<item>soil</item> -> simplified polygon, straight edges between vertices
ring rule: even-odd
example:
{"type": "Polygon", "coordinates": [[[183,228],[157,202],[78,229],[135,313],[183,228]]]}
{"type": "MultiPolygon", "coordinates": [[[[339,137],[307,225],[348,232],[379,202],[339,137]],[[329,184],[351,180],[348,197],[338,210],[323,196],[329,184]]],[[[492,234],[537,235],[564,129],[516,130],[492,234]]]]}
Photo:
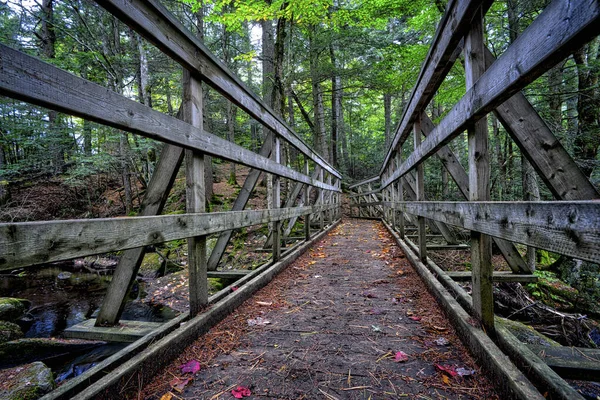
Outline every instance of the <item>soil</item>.
{"type": "Polygon", "coordinates": [[[251,394],[248,398],[283,399],[325,398],[330,399],[434,398],[467,399],[493,399],[499,397],[492,384],[473,361],[457,337],[451,325],[410,264],[380,222],[348,219],[208,333],[184,349],[180,356],[140,391],[133,389],[129,398],[157,399],[162,398],[209,399],[233,398],[232,391],[239,386],[247,387],[251,394]],[[186,387],[178,391],[175,384],[193,376],[182,372],[181,366],[192,360],[199,360],[201,368],[186,387]],[[471,373],[465,376],[457,375],[457,371],[471,373]]]}

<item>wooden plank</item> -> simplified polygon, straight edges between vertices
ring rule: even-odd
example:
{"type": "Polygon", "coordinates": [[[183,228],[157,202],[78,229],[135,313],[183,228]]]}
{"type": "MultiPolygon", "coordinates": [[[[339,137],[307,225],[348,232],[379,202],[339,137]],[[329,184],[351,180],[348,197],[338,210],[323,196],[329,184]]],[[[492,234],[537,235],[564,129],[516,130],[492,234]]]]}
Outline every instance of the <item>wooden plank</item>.
{"type": "MultiPolygon", "coordinates": [[[[305,215],[304,220],[304,227],[305,239],[307,242],[310,240],[311,234],[310,226],[310,222],[311,214],[305,215]]],[[[310,194],[309,187],[307,186],[305,187],[304,196],[305,204],[308,206],[310,203],[310,194]]],[[[308,159],[306,156],[304,159],[304,171],[305,175],[309,175],[309,164],[308,159]]],[[[357,211],[360,212],[360,210],[357,211]]]]}
{"type": "Polygon", "coordinates": [[[379,175],[376,176],[372,177],[349,186],[348,188],[351,189],[353,189],[359,186],[374,182],[381,180],[379,175]]]}
{"type": "Polygon", "coordinates": [[[0,270],[5,270],[104,253],[117,250],[132,248],[195,236],[212,234],[218,232],[271,222],[275,219],[280,219],[320,212],[328,207],[325,206],[283,208],[276,210],[253,210],[222,212],[206,214],[189,214],[80,220],[70,220],[0,224],[0,270]]]}
{"type": "MultiPolygon", "coordinates": [[[[469,187],[468,175],[456,156],[448,146],[444,146],[435,154],[441,159],[442,163],[456,184],[464,198],[467,200],[469,199],[469,187]]],[[[497,245],[511,269],[515,272],[524,272],[531,273],[530,269],[516,248],[513,243],[497,238],[493,238],[494,243],[497,245]]],[[[422,123],[421,127],[424,135],[428,136],[435,127],[433,123],[424,111],[422,115],[422,123]]],[[[404,175],[409,176],[410,174],[404,175]]]]}
{"type": "Polygon", "coordinates": [[[86,119],[189,149],[198,151],[297,181],[330,190],[337,190],[292,169],[274,162],[251,151],[171,116],[159,112],[98,85],[75,76],[54,66],[0,44],[0,94],[15,98],[86,119]]]}
{"type": "MultiPolygon", "coordinates": [[[[272,222],[272,230],[271,228],[272,238],[273,262],[277,262],[281,257],[281,222],[277,220],[272,222]]],[[[272,200],[273,208],[277,209],[281,208],[280,187],[280,182],[279,177],[273,176],[272,187],[272,200]]],[[[277,163],[281,163],[280,152],[280,140],[277,135],[273,135],[273,149],[272,154],[273,160],[277,163]]]]}
{"type": "Polygon", "coordinates": [[[570,379],[598,381],[600,375],[600,349],[583,348],[563,346],[552,346],[526,345],[529,349],[544,361],[553,370],[563,378],[570,379]]]}
{"type": "MultiPolygon", "coordinates": [[[[206,235],[187,237],[187,244],[188,250],[189,304],[190,316],[196,316],[208,303],[207,260],[206,235]]],[[[189,149],[185,151],[186,167],[186,213],[206,213],[205,157],[203,153],[189,149]]],[[[183,101],[182,105],[184,120],[199,129],[203,131],[203,91],[201,81],[194,78],[190,72],[184,70],[182,82],[183,86],[183,101]]]]}
{"type": "Polygon", "coordinates": [[[207,277],[210,278],[233,279],[239,279],[247,275],[253,271],[250,270],[221,270],[217,271],[207,271],[207,277]]]}
{"type": "Polygon", "coordinates": [[[518,340],[508,329],[500,324],[497,324],[497,338],[499,345],[516,363],[522,370],[527,371],[528,376],[537,381],[543,382],[543,390],[547,391],[552,398],[567,400],[584,400],[582,396],[547,365],[523,343],[518,340]]]}
{"type": "Polygon", "coordinates": [[[600,201],[554,201],[547,202],[407,202],[390,205],[404,212],[442,221],[446,223],[515,242],[598,263],[600,259],[600,201]]]}
{"type": "Polygon", "coordinates": [[[120,342],[131,343],[143,337],[161,327],[163,323],[127,320],[120,321],[119,326],[115,327],[111,327],[95,326],[96,319],[89,319],[65,329],[62,335],[67,338],[91,340],[96,340],[112,342],[120,342]]]}
{"type": "Polygon", "coordinates": [[[229,70],[226,65],[213,55],[203,43],[177,20],[158,0],[103,0],[98,3],[138,33],[154,44],[160,49],[188,70],[208,84],[258,121],[279,135],[326,170],[340,178],[340,174],[319,155],[315,152],[264,102],[256,95],[229,70]]]}
{"type": "Polygon", "coordinates": [[[390,148],[383,163],[382,171],[389,164],[392,150],[407,139],[411,131],[412,125],[426,107],[446,76],[452,65],[449,61],[455,59],[456,55],[455,49],[469,29],[472,20],[477,10],[482,7],[485,13],[493,2],[489,0],[480,1],[464,0],[456,0],[448,3],[447,9],[442,18],[416,83],[404,111],[401,121],[396,129],[390,148]]]}
{"type": "MultiPolygon", "coordinates": [[[[126,296],[134,281],[145,254],[144,247],[139,247],[124,251],[116,268],[96,319],[99,324],[105,326],[111,326],[119,322],[125,303],[126,296]]],[[[184,152],[182,148],[172,145],[165,145],[161,153],[156,167],[148,186],[146,193],[142,202],[140,216],[159,215],[163,209],[183,159],[184,152]]]]}
{"type": "MultiPolygon", "coordinates": [[[[579,169],[575,162],[526,98],[521,92],[518,92],[499,106],[494,112],[511,137],[534,168],[538,174],[556,198],[562,200],[588,200],[600,198],[599,194],[589,180],[579,169]]],[[[485,58],[487,69],[494,63],[495,59],[491,52],[485,47],[485,58]]]]}
{"type": "Polygon", "coordinates": [[[427,249],[432,251],[459,250],[468,250],[472,247],[471,246],[467,244],[458,244],[440,245],[432,244],[434,245],[429,245],[428,244],[427,249]]]}
{"type": "MultiPolygon", "coordinates": [[[[516,274],[511,272],[505,271],[498,271],[493,273],[492,278],[494,283],[505,282],[511,282],[532,283],[537,282],[538,278],[536,275],[528,274],[516,274]]],[[[447,271],[446,274],[451,278],[456,281],[470,281],[473,274],[469,271],[447,271]]]]}
{"type": "Polygon", "coordinates": [[[381,184],[385,187],[436,152],[443,146],[466,129],[467,125],[481,119],[569,54],[573,48],[577,48],[600,33],[600,4],[595,0],[552,1],[538,17],[505,52],[481,77],[478,81],[456,105],[417,150],[410,155],[400,169],[381,184]]]}
{"type": "MultiPolygon", "coordinates": [[[[232,211],[241,211],[245,208],[260,177],[261,171],[253,168],[248,174],[232,207],[232,211]]],[[[228,231],[221,232],[213,249],[209,257],[207,267],[209,271],[215,271],[226,249],[233,232],[232,230],[226,230],[228,231]]],[[[269,157],[272,149],[272,134],[270,131],[259,151],[259,155],[265,157],[269,157]]]]}

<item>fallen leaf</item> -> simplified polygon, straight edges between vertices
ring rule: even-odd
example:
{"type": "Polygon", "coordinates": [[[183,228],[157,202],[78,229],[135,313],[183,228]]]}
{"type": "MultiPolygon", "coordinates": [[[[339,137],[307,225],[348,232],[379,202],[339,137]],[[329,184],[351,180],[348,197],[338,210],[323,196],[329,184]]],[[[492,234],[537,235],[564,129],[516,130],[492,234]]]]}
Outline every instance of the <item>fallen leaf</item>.
{"type": "Polygon", "coordinates": [[[477,372],[474,370],[467,369],[460,367],[462,368],[457,368],[456,371],[459,376],[466,376],[473,375],[477,372]]]}
{"type": "Polygon", "coordinates": [[[404,362],[408,360],[408,355],[402,351],[397,351],[399,352],[396,352],[394,359],[395,362],[404,362]]]}
{"type": "Polygon", "coordinates": [[[249,326],[263,326],[267,325],[271,323],[270,321],[261,317],[257,317],[253,319],[248,319],[247,322],[249,326]]]}
{"type": "Polygon", "coordinates": [[[234,397],[238,399],[240,399],[244,397],[247,397],[251,395],[251,391],[246,387],[242,386],[237,386],[237,388],[232,390],[231,392],[234,397]]]}
{"type": "Polygon", "coordinates": [[[257,306],[258,305],[265,306],[270,306],[274,303],[272,301],[270,302],[256,301],[257,306]]]}
{"type": "Polygon", "coordinates": [[[173,396],[174,395],[170,392],[167,392],[167,393],[162,396],[161,396],[160,400],[171,400],[173,396]]]}
{"type": "Polygon", "coordinates": [[[438,345],[439,346],[444,346],[449,344],[449,342],[446,338],[442,337],[439,338],[435,340],[434,339],[434,343],[438,345]]]}
{"type": "Polygon", "coordinates": [[[234,286],[232,287],[231,288],[232,291],[237,291],[238,289],[238,287],[236,286],[234,286]]]}
{"type": "Polygon", "coordinates": [[[409,316],[409,320],[410,319],[414,321],[421,321],[422,317],[418,316],[409,316]]]}
{"type": "Polygon", "coordinates": [[[437,326],[434,325],[433,328],[438,331],[443,332],[447,331],[448,329],[448,328],[437,326]]]}
{"type": "Polygon", "coordinates": [[[170,386],[175,390],[180,393],[183,392],[184,388],[191,382],[192,378],[184,378],[176,377],[170,381],[170,386]]]}
{"type": "Polygon", "coordinates": [[[442,379],[443,383],[447,384],[448,386],[450,383],[450,378],[446,375],[442,375],[442,379]]]}
{"type": "Polygon", "coordinates": [[[180,366],[182,373],[189,373],[194,374],[200,370],[201,368],[200,363],[196,360],[191,360],[186,363],[180,366]]]}
{"type": "Polygon", "coordinates": [[[445,365],[435,364],[435,367],[439,370],[448,374],[453,377],[457,376],[458,374],[456,371],[455,367],[447,365],[445,365]]]}
{"type": "Polygon", "coordinates": [[[402,270],[399,270],[395,273],[400,276],[401,276],[405,274],[406,273],[402,270]]]}

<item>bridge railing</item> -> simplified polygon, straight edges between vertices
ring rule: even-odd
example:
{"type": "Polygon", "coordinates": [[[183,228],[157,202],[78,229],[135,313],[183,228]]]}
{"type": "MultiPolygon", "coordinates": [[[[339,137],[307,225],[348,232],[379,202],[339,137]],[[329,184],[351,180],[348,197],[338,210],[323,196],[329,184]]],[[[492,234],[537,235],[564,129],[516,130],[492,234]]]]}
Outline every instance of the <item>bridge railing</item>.
{"type": "MultiPolygon", "coordinates": [[[[359,216],[382,217],[425,265],[430,266],[435,275],[444,274],[444,283],[452,282],[448,275],[435,265],[427,253],[441,246],[428,244],[426,224],[431,232],[436,228],[448,243],[457,229],[470,231],[472,297],[456,284],[449,284],[463,303],[490,333],[495,331],[493,284],[494,280],[531,281],[533,269],[523,258],[516,243],[600,264],[600,195],[520,90],[567,56],[600,33],[600,3],[581,0],[551,2],[537,18],[496,61],[484,44],[483,18],[493,1],[456,0],[450,1],[390,146],[378,176],[353,185],[356,195],[350,199],[359,216]],[[491,112],[495,115],[557,201],[523,202],[506,202],[490,201],[490,163],[486,115],[491,112]],[[464,56],[467,92],[436,126],[424,111],[461,52],[464,56]],[[426,201],[423,164],[432,157],[438,157],[466,201],[460,202],[426,201]],[[464,168],[448,144],[464,131],[468,131],[468,171],[464,168]],[[493,240],[513,272],[513,279],[494,274],[491,258],[493,240]],[[413,236],[406,232],[408,223],[414,225],[413,236]],[[380,184],[376,191],[370,187],[377,179],[380,184]],[[375,207],[382,207],[381,215],[376,215],[375,207]],[[414,143],[407,143],[410,136],[414,143]]],[[[454,245],[447,248],[459,248],[467,245],[454,245]]],[[[566,389],[569,397],[575,390],[566,389]]]]}
{"type": "Polygon", "coordinates": [[[144,255],[145,246],[183,238],[188,238],[190,315],[195,315],[208,304],[207,274],[209,270],[216,270],[234,230],[252,225],[269,224],[273,263],[281,259],[282,245],[299,218],[304,220],[304,239],[308,240],[316,234],[311,228],[311,218],[319,231],[340,218],[341,174],[311,149],[273,110],[251,91],[189,31],[156,0],[115,0],[98,3],[173,59],[183,66],[183,87],[182,120],[169,116],[12,48],[0,44],[0,94],[157,140],[166,143],[144,197],[139,217],[29,222],[0,224],[0,270],[10,270],[91,255],[124,250],[97,318],[96,325],[114,325],[119,321],[127,293],[135,279],[144,255]],[[255,152],[212,134],[203,127],[202,82],[206,83],[271,131],[259,151],[255,152]],[[204,154],[252,168],[230,212],[207,213],[205,207],[204,154]],[[187,214],[160,215],[185,154],[187,214]],[[244,210],[262,172],[273,178],[272,209],[244,210]],[[294,147],[304,159],[303,171],[299,171],[281,163],[281,143],[294,147]],[[290,179],[295,184],[283,203],[281,198],[280,178],[290,179]],[[209,257],[206,248],[206,235],[220,233],[217,243],[209,257]],[[281,225],[287,222],[284,232],[281,225]]]}

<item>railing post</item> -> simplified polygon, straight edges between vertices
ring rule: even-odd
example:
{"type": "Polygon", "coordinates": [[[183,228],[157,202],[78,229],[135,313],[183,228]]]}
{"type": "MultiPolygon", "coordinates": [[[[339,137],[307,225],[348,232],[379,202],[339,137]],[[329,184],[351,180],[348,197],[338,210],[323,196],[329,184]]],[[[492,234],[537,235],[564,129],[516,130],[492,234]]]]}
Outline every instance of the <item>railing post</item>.
{"type": "MultiPolygon", "coordinates": [[[[421,216],[417,216],[418,239],[419,257],[421,261],[425,263],[427,258],[426,235],[425,218],[421,216]]],[[[423,163],[420,163],[416,168],[416,201],[424,201],[424,172],[423,163]]],[[[419,117],[415,122],[413,129],[414,143],[414,148],[417,149],[421,144],[421,123],[419,117]]]]}
{"type": "MultiPolygon", "coordinates": [[[[273,253],[273,262],[277,262],[281,256],[281,220],[272,221],[273,253]]],[[[272,203],[275,210],[281,207],[280,190],[280,177],[276,175],[273,175],[272,203]]],[[[275,134],[273,137],[273,146],[272,155],[275,162],[279,163],[281,162],[280,147],[280,140],[279,136],[275,134]]]]}
{"type": "MultiPolygon", "coordinates": [[[[206,236],[188,237],[188,258],[190,315],[193,316],[199,313],[208,303],[207,261],[206,252],[206,236]]],[[[206,212],[205,183],[204,176],[205,165],[204,155],[196,151],[185,150],[186,166],[186,208],[188,213],[199,213],[206,212]]],[[[183,78],[183,112],[185,121],[201,129],[203,124],[202,106],[203,96],[201,82],[193,77],[188,71],[184,69],[183,78]]]]}
{"type": "MultiPolygon", "coordinates": [[[[334,201],[334,196],[335,192],[329,189],[328,194],[327,207],[331,207],[334,201]]],[[[334,210],[331,208],[327,210],[327,214],[328,218],[327,219],[327,223],[328,225],[332,223],[333,221],[333,214],[334,210]]],[[[332,174],[328,174],[327,183],[327,184],[332,185],[332,174]]]]}
{"type": "MultiPolygon", "coordinates": [[[[492,276],[493,268],[491,262],[491,241],[489,236],[471,231],[472,292],[474,312],[488,331],[493,331],[494,325],[494,310],[492,276]]],[[[490,172],[488,148],[488,138],[487,119],[485,117],[468,127],[469,179],[469,201],[490,201],[490,172]]],[[[470,89],[485,71],[484,54],[483,23],[483,17],[481,7],[471,25],[471,29],[465,39],[465,52],[466,90],[470,89]]]]}
{"type": "MultiPolygon", "coordinates": [[[[310,239],[310,229],[311,219],[312,213],[305,214],[305,224],[304,228],[305,232],[305,240],[308,242],[310,239]]],[[[306,206],[310,206],[310,185],[305,185],[304,191],[305,203],[306,206]]],[[[309,166],[308,157],[304,156],[304,171],[305,175],[309,176],[309,166]]]]}
{"type": "MultiPolygon", "coordinates": [[[[320,231],[324,231],[324,221],[325,217],[324,212],[321,208],[321,211],[319,212],[320,224],[320,231]]],[[[322,207],[324,206],[324,189],[320,188],[319,191],[319,206],[322,207]]],[[[320,182],[324,182],[324,173],[323,169],[321,169],[319,175],[319,180],[320,182]]]]}
{"type": "MultiPolygon", "coordinates": [[[[398,219],[398,230],[400,238],[404,240],[405,236],[405,226],[404,211],[399,210],[398,219]]],[[[402,202],[404,201],[403,176],[398,179],[398,192],[397,201],[402,202]]],[[[402,145],[399,145],[397,151],[398,156],[399,168],[402,164],[402,145]]]]}

